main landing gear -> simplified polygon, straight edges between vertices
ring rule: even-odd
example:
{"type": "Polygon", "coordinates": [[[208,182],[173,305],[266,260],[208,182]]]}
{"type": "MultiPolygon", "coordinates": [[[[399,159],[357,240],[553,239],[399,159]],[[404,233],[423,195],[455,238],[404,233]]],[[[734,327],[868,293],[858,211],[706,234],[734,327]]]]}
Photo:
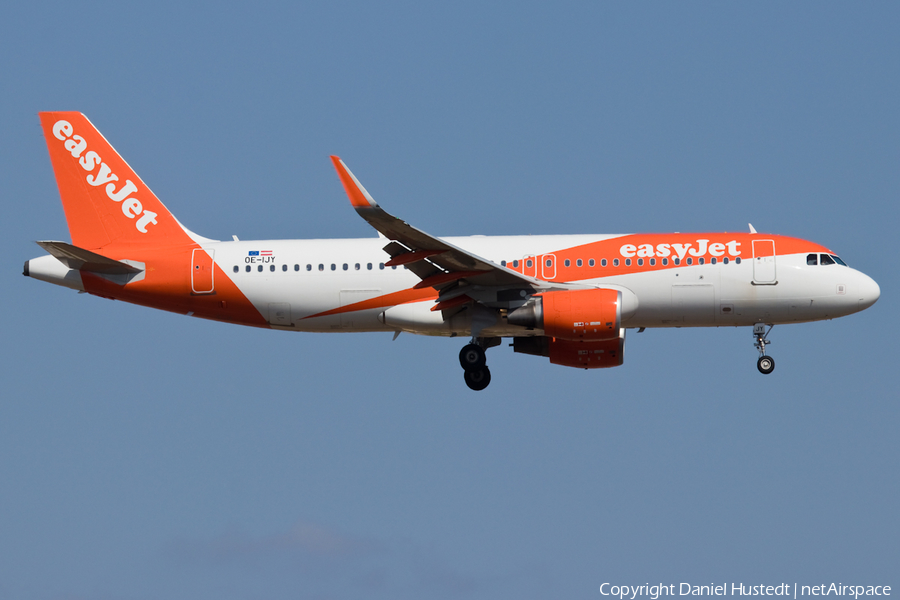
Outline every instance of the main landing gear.
{"type": "Polygon", "coordinates": [[[477,391],[484,390],[489,384],[491,380],[491,375],[486,363],[485,350],[500,344],[500,338],[473,338],[471,342],[462,348],[459,355],[460,364],[464,371],[464,378],[467,386],[471,389],[477,391]]]}
{"type": "Polygon", "coordinates": [[[770,326],[767,332],[765,323],[758,323],[754,325],[753,334],[755,338],[755,342],[754,346],[758,349],[760,356],[757,362],[757,367],[760,372],[764,374],[769,374],[775,369],[775,362],[773,358],[766,355],[766,345],[773,343],[766,338],[775,325],[770,326]]]}

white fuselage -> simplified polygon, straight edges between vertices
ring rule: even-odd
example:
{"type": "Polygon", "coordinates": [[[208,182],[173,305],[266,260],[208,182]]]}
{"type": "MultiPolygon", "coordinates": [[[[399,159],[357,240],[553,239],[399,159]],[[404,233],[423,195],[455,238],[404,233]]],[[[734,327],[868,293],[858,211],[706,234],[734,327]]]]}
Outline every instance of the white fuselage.
{"type": "MultiPolygon", "coordinates": [[[[281,310],[289,307],[290,321],[270,324],[298,331],[389,331],[400,330],[436,335],[466,334],[465,324],[458,330],[432,310],[432,299],[314,317],[340,307],[410,289],[420,280],[403,267],[385,267],[384,239],[366,239],[292,240],[221,242],[204,245],[221,268],[264,316],[274,304],[281,310]],[[249,256],[250,251],[271,251],[271,256],[249,256]],[[392,323],[391,312],[399,315],[392,323]]],[[[762,322],[771,324],[820,320],[851,314],[867,307],[877,299],[877,284],[865,274],[840,264],[808,266],[805,253],[775,256],[775,283],[754,284],[754,261],[708,264],[582,279],[578,283],[600,287],[621,287],[633,293],[638,304],[622,323],[627,327],[736,326],[762,322]]],[[[541,257],[560,248],[569,248],[620,237],[612,236],[569,235],[559,236],[448,237],[446,241],[496,263],[533,256],[541,257]]],[[[484,335],[521,335],[521,328],[499,324],[484,335]]],[[[612,257],[583,257],[598,260],[612,257]]]]}

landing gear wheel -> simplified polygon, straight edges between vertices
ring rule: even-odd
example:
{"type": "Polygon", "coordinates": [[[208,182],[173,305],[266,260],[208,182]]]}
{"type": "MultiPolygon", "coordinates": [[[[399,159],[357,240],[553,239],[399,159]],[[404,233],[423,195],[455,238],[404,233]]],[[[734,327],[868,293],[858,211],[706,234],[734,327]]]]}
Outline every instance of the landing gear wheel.
{"type": "Polygon", "coordinates": [[[775,369],[775,363],[774,359],[766,354],[766,346],[772,343],[767,337],[774,327],[774,325],[770,325],[767,332],[765,323],[759,322],[754,325],[753,333],[755,341],[754,345],[760,353],[760,357],[757,363],[758,370],[763,374],[769,374],[775,369]]]}
{"type": "Polygon", "coordinates": [[[459,356],[460,366],[467,371],[477,370],[485,368],[486,358],[484,350],[480,345],[474,344],[468,344],[461,349],[459,356]]]}
{"type": "Polygon", "coordinates": [[[770,374],[774,370],[775,366],[775,362],[773,358],[769,356],[761,356],[757,363],[757,367],[759,371],[763,374],[770,374]]]}
{"type": "Polygon", "coordinates": [[[480,391],[485,389],[489,384],[491,380],[491,375],[488,367],[484,366],[474,370],[466,370],[464,376],[467,386],[474,391],[480,391]]]}

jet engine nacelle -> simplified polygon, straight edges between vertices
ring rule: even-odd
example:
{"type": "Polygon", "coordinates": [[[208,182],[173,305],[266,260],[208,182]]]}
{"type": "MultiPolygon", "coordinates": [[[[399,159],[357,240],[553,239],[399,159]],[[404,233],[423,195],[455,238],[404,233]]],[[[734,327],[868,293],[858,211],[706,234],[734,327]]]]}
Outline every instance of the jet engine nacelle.
{"type": "Polygon", "coordinates": [[[618,339],[622,318],[623,292],[615,289],[588,289],[547,292],[536,296],[523,306],[508,315],[508,323],[534,329],[542,329],[547,337],[578,342],[613,340],[618,339]]]}
{"type": "Polygon", "coordinates": [[[539,356],[549,357],[551,363],[569,367],[589,369],[596,368],[608,368],[622,365],[624,360],[625,328],[620,328],[615,338],[601,341],[574,341],[545,337],[520,337],[514,338],[514,351],[539,356]]]}

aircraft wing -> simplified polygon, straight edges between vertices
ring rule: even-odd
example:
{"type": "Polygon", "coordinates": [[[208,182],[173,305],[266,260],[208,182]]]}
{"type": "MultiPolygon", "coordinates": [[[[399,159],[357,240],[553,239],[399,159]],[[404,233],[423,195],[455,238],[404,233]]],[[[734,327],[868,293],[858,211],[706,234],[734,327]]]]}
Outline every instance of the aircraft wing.
{"type": "MultiPolygon", "coordinates": [[[[526,290],[527,294],[554,289],[568,289],[572,286],[554,284],[524,275],[467,251],[422,231],[383,210],[351,172],[339,157],[331,156],[332,160],[351,203],[359,215],[381,234],[391,241],[383,248],[391,257],[386,266],[405,266],[422,280],[415,288],[433,287],[440,292],[456,287],[457,282],[465,282],[478,286],[515,290],[526,290]]],[[[445,301],[442,293],[441,304],[445,301]]]]}

